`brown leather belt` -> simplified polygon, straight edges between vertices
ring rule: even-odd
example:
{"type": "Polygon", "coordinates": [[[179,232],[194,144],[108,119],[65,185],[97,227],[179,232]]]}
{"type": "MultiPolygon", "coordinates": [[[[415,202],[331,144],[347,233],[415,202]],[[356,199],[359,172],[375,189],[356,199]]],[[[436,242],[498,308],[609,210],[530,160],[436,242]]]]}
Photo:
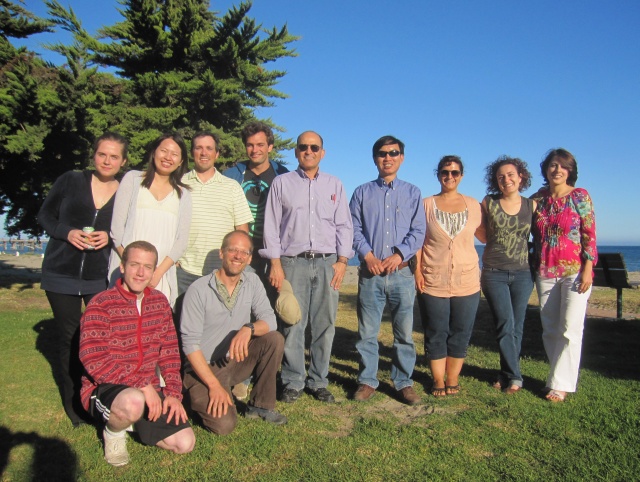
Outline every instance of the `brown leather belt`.
{"type": "Polygon", "coordinates": [[[403,261],[399,266],[398,264],[397,270],[400,270],[408,266],[409,266],[409,261],[403,261]]]}

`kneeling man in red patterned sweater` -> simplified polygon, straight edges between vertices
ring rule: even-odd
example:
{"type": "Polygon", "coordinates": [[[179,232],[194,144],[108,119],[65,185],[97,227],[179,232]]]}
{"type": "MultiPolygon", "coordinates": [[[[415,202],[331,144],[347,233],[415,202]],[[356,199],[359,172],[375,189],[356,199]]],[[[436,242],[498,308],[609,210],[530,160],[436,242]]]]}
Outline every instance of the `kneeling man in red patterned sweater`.
{"type": "Polygon", "coordinates": [[[80,358],[87,372],[82,379],[81,397],[84,408],[92,415],[105,423],[103,434],[106,461],[115,466],[126,465],[129,460],[126,444],[126,431],[132,424],[143,443],[181,454],[190,452],[195,446],[195,437],[182,404],[182,382],[180,373],[181,363],[176,333],[169,303],[161,292],[148,287],[157,263],[158,254],[154,246],[146,241],[136,241],[125,247],[120,267],[122,277],[114,287],[96,295],[88,305],[81,321],[80,332],[80,358]],[[161,388],[157,367],[166,385],[161,388]]]}

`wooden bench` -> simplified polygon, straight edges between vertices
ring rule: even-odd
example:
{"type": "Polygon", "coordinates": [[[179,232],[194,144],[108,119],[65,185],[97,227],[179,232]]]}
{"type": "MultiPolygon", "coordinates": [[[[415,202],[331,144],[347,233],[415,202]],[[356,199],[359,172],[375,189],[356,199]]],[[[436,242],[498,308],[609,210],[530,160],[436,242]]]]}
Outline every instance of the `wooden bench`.
{"type": "Polygon", "coordinates": [[[598,262],[594,269],[594,277],[593,286],[613,288],[617,290],[617,305],[616,318],[622,319],[622,290],[638,288],[638,283],[630,284],[628,274],[622,253],[598,253],[598,262]]]}

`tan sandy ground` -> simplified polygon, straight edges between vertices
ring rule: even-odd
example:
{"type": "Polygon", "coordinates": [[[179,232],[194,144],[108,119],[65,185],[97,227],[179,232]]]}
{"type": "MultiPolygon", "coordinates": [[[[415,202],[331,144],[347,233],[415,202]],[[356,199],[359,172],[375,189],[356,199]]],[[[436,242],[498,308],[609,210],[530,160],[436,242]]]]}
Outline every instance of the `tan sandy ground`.
{"type": "MultiPolygon", "coordinates": [[[[33,255],[29,254],[17,256],[13,255],[3,254],[0,257],[0,284],[4,285],[8,283],[37,283],[40,281],[41,269],[43,258],[39,255],[33,255]]],[[[603,310],[595,307],[589,306],[588,311],[588,315],[594,317],[615,318],[615,311],[611,310],[603,310]]],[[[357,284],[358,275],[356,267],[349,266],[345,277],[343,281],[343,285],[348,286],[357,284]]],[[[633,272],[629,274],[631,282],[640,282],[640,272],[633,272]]],[[[595,288],[598,289],[607,289],[605,288],[595,288]]]]}

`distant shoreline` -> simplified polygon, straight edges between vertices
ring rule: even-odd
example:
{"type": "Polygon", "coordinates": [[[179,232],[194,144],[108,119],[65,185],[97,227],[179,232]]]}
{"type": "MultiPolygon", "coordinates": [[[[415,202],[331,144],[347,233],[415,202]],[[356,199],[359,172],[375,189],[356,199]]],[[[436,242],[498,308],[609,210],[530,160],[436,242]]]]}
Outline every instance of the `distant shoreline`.
{"type": "MultiPolygon", "coordinates": [[[[0,275],[3,277],[14,277],[17,282],[28,280],[31,282],[40,282],[41,270],[43,259],[42,255],[26,254],[22,254],[18,256],[6,254],[0,254],[0,275]]],[[[348,266],[346,275],[343,281],[343,286],[356,285],[358,278],[357,266],[348,266]]],[[[640,282],[640,270],[633,272],[629,272],[630,281],[635,282],[640,282]]]]}

